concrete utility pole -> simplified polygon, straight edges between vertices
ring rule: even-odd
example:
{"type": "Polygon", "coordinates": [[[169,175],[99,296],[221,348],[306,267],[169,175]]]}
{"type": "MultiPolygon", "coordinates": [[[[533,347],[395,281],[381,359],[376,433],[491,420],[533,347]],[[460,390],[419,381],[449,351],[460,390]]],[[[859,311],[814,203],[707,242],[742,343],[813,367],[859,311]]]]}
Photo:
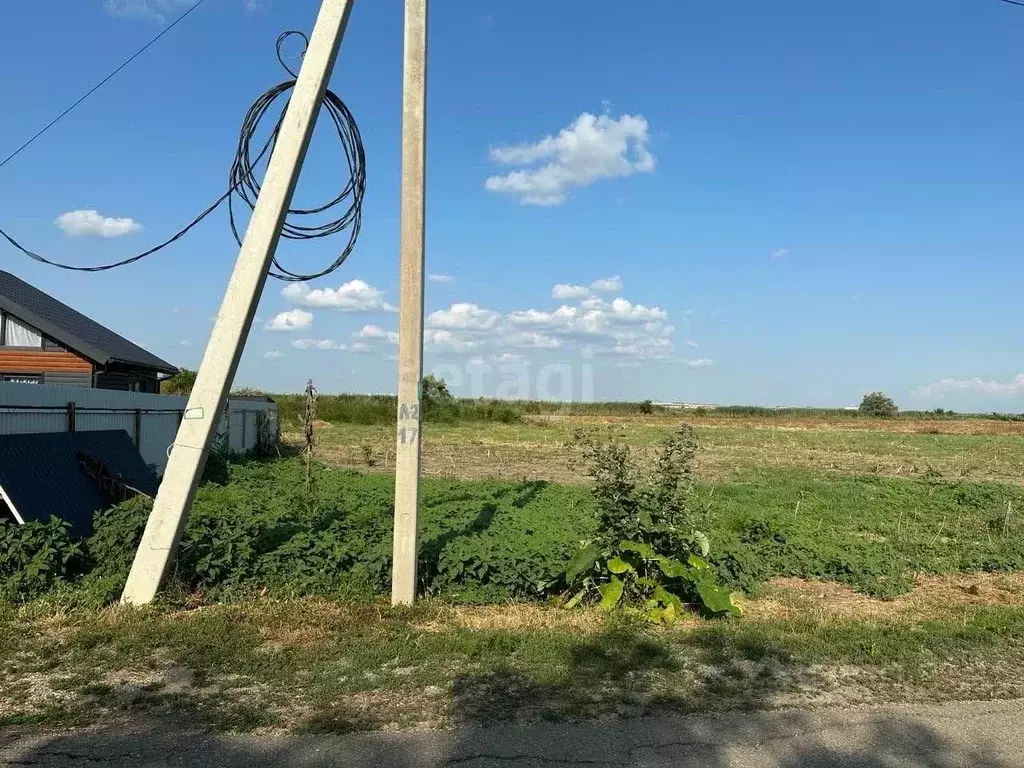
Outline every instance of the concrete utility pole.
{"type": "Polygon", "coordinates": [[[412,604],[415,597],[417,574],[417,527],[419,496],[421,437],[424,266],[426,65],[427,41],[427,0],[405,0],[405,11],[401,207],[400,264],[399,372],[392,596],[392,605],[412,604]]]}
{"type": "Polygon", "coordinates": [[[243,349],[292,198],[327,85],[335,63],[354,0],[323,0],[319,13],[248,228],[169,459],[168,464],[122,597],[126,603],[141,604],[152,602],[171,565],[243,349]]]}

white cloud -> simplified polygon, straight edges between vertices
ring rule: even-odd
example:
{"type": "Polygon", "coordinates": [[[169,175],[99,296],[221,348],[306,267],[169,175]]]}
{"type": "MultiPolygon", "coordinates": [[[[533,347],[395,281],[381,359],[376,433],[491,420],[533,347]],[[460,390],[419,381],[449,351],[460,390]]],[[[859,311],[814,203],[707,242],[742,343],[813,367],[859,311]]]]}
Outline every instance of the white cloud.
{"type": "Polygon", "coordinates": [[[312,288],[306,283],[289,283],[282,291],[283,296],[294,303],[305,306],[334,308],[344,312],[365,313],[374,313],[397,312],[396,308],[387,302],[382,291],[369,285],[364,281],[355,279],[335,289],[329,288],[312,288]]]}
{"type": "Polygon", "coordinates": [[[971,393],[987,395],[1011,395],[1024,393],[1024,372],[1004,382],[982,379],[978,377],[966,379],[945,378],[933,383],[916,387],[911,394],[919,397],[932,398],[954,393],[971,393]]]}
{"type": "Polygon", "coordinates": [[[621,297],[610,302],[591,297],[578,306],[564,304],[552,310],[530,308],[503,314],[469,303],[454,304],[448,309],[434,312],[427,318],[427,342],[433,347],[456,352],[477,351],[487,345],[498,350],[511,349],[556,350],[570,344],[584,342],[594,348],[595,352],[652,359],[670,359],[673,346],[674,327],[668,323],[668,313],[662,308],[633,303],[621,297]]]}
{"type": "Polygon", "coordinates": [[[354,352],[361,353],[367,353],[373,351],[369,344],[361,341],[353,342],[349,347],[349,349],[354,352]]]}
{"type": "Polygon", "coordinates": [[[552,329],[559,329],[566,330],[580,325],[583,317],[589,317],[593,313],[584,313],[578,308],[564,305],[551,312],[547,312],[535,309],[520,310],[509,313],[508,322],[517,326],[531,326],[552,329]]]}
{"type": "Polygon", "coordinates": [[[670,340],[665,338],[640,338],[638,339],[620,341],[610,348],[610,352],[615,355],[641,358],[664,359],[671,350],[672,344],[670,340]]]}
{"type": "Polygon", "coordinates": [[[694,341],[690,340],[685,341],[685,345],[691,348],[698,348],[699,344],[694,341]]]}
{"type": "Polygon", "coordinates": [[[667,321],[668,315],[666,311],[658,307],[649,308],[641,304],[632,304],[624,298],[616,298],[611,303],[611,314],[617,322],[633,324],[642,324],[667,321]]]}
{"type": "Polygon", "coordinates": [[[620,360],[615,363],[613,367],[624,368],[638,368],[642,365],[640,362],[632,360],[620,360]]]}
{"type": "Polygon", "coordinates": [[[772,260],[780,260],[784,259],[788,256],[789,252],[787,248],[777,248],[772,250],[770,256],[772,260]]]}
{"type": "Polygon", "coordinates": [[[673,355],[675,328],[669,321],[669,313],[661,307],[635,303],[621,297],[605,300],[594,292],[617,290],[622,286],[622,277],[614,276],[595,281],[590,285],[567,283],[555,285],[552,290],[553,297],[576,302],[562,304],[553,308],[528,308],[502,313],[468,302],[456,303],[430,314],[426,321],[426,342],[435,352],[472,353],[495,362],[510,362],[522,359],[517,351],[571,350],[583,345],[599,356],[681,362],[673,355]]]}
{"type": "Polygon", "coordinates": [[[714,366],[713,360],[705,358],[697,358],[699,359],[685,360],[683,361],[686,366],[698,368],[714,366]]]}
{"type": "Polygon", "coordinates": [[[451,275],[432,273],[427,276],[428,281],[447,284],[455,282],[455,278],[451,275]]]}
{"type": "Polygon", "coordinates": [[[64,213],[57,217],[56,223],[68,237],[91,236],[97,236],[107,238],[115,238],[130,235],[142,230],[142,225],[130,218],[124,217],[105,217],[95,210],[77,210],[64,213]]]}
{"type": "Polygon", "coordinates": [[[108,13],[117,17],[151,20],[160,23],[165,22],[167,14],[187,8],[190,4],[194,4],[194,0],[106,0],[105,8],[108,13]]]}
{"type": "Polygon", "coordinates": [[[585,286],[580,285],[558,284],[553,287],[551,295],[553,299],[562,300],[570,300],[585,299],[591,297],[591,290],[585,286]]]}
{"type": "Polygon", "coordinates": [[[398,344],[399,336],[397,332],[385,331],[379,327],[374,325],[365,325],[361,330],[353,333],[353,338],[364,340],[386,340],[392,344],[398,344]]]}
{"type": "Polygon", "coordinates": [[[291,342],[292,347],[302,350],[344,350],[347,348],[345,344],[331,339],[296,339],[291,342]]]}
{"type": "Polygon", "coordinates": [[[456,303],[446,310],[439,310],[432,313],[426,319],[427,328],[458,330],[488,331],[496,327],[500,319],[500,315],[496,312],[482,308],[475,304],[469,303],[456,303]]]}
{"type": "Polygon", "coordinates": [[[266,330],[275,331],[292,331],[305,329],[311,327],[313,320],[313,313],[299,309],[280,312],[270,320],[265,327],[266,330]]]}
{"type": "Polygon", "coordinates": [[[623,282],[621,276],[617,276],[595,280],[590,286],[595,292],[602,293],[609,293],[621,290],[623,287],[623,282]]]}
{"type": "Polygon", "coordinates": [[[185,339],[178,342],[179,346],[182,346],[187,347],[192,346],[192,342],[189,340],[185,339]]]}
{"type": "Polygon", "coordinates": [[[424,341],[427,346],[458,352],[463,352],[468,351],[477,347],[479,342],[468,339],[462,338],[451,330],[441,329],[426,329],[424,337],[424,341]]]}
{"type": "Polygon", "coordinates": [[[561,348],[563,343],[560,339],[541,332],[525,331],[527,332],[514,332],[507,335],[501,339],[501,343],[508,346],[524,349],[545,349],[549,350],[561,348]]]}
{"type": "Polygon", "coordinates": [[[283,353],[279,350],[275,349],[267,350],[263,355],[263,359],[271,360],[276,359],[283,357],[283,353]]]}
{"type": "Polygon", "coordinates": [[[615,119],[608,114],[598,116],[584,112],[568,127],[555,136],[548,136],[535,143],[493,147],[489,153],[492,160],[505,165],[532,166],[487,178],[485,189],[512,194],[523,204],[549,206],[559,205],[566,201],[572,188],[586,186],[598,180],[651,172],[655,167],[655,159],[648,149],[649,129],[647,121],[640,115],[624,115],[615,119]]]}

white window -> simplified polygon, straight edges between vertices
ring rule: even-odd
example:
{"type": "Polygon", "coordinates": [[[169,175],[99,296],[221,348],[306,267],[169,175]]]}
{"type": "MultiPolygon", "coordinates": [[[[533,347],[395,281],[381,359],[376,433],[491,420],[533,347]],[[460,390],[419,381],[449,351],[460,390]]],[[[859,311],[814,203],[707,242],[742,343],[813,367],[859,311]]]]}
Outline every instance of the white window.
{"type": "Polygon", "coordinates": [[[14,347],[33,347],[38,348],[42,347],[42,336],[36,329],[5,313],[3,327],[3,346],[14,347]]]}

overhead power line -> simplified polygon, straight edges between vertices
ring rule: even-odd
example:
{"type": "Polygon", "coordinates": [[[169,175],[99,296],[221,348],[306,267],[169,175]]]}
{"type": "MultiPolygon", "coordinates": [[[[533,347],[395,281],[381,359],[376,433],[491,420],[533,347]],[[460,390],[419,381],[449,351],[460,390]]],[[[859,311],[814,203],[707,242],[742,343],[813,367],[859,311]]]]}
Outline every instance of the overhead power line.
{"type": "Polygon", "coordinates": [[[1024,3],[1019,0],[1000,0],[1003,2],[1010,4],[1019,6],[1024,7],[1024,3]]]}
{"type": "MultiPolygon", "coordinates": [[[[282,229],[282,237],[294,240],[308,240],[328,237],[348,230],[348,239],[340,254],[325,268],[309,273],[292,271],[283,267],[275,256],[269,275],[287,281],[306,281],[327,275],[339,268],[353,250],[361,228],[362,208],[366,180],[364,147],[354,116],[340,98],[328,88],[320,105],[333,122],[345,159],[348,181],[331,201],[317,207],[289,210],[282,229]],[[320,215],[337,208],[346,204],[345,212],[323,223],[297,224],[294,218],[320,215]]],[[[134,263],[162,250],[183,237],[228,200],[230,228],[236,242],[241,248],[242,237],[235,214],[235,198],[252,211],[261,190],[255,171],[275,145],[286,112],[283,107],[269,137],[254,156],[252,143],[261,123],[277,100],[291,92],[297,77],[284,60],[283,45],[288,38],[297,34],[308,47],[308,38],[299,31],[287,31],[278,37],[276,47],[278,61],[291,77],[269,89],[254,102],[242,123],[237,150],[230,169],[228,190],[188,224],[165,241],[141,253],[115,262],[93,266],[78,266],[54,261],[28,249],[0,227],[0,236],[23,254],[36,261],[70,271],[87,272],[104,271],[134,263]]]]}
{"type": "Polygon", "coordinates": [[[0,164],[1,169],[52,128],[66,116],[122,71],[146,51],[181,23],[207,0],[198,0],[169,25],[161,31],[140,49],[90,89],[9,155],[0,164]]]}

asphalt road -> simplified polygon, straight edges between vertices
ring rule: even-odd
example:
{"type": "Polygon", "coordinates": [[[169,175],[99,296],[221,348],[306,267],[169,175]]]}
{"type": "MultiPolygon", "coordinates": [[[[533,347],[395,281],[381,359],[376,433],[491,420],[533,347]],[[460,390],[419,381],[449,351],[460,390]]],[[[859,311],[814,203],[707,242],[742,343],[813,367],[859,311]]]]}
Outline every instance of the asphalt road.
{"type": "Polygon", "coordinates": [[[653,767],[748,768],[823,768],[828,765],[854,768],[998,768],[1024,766],[1024,701],[1004,702],[734,714],[716,717],[669,717],[595,723],[471,729],[443,732],[333,736],[269,737],[217,735],[197,731],[180,722],[148,719],[125,725],[50,735],[16,728],[0,731],[0,766],[94,767],[198,766],[224,768],[279,766],[367,768],[570,768],[653,767]]]}

